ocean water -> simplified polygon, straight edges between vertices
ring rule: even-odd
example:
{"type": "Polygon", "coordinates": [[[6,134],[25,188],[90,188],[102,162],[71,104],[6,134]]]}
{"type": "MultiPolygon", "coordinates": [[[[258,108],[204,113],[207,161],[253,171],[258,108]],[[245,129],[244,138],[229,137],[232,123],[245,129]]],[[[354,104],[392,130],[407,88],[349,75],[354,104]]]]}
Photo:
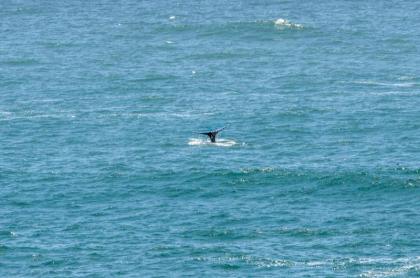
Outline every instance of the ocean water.
{"type": "Polygon", "coordinates": [[[260,1],[141,1],[131,0],[75,1],[21,1],[2,0],[0,7],[0,277],[406,277],[420,277],[420,1],[289,1],[264,0],[260,1]],[[215,145],[197,132],[227,126],[215,145]]]}

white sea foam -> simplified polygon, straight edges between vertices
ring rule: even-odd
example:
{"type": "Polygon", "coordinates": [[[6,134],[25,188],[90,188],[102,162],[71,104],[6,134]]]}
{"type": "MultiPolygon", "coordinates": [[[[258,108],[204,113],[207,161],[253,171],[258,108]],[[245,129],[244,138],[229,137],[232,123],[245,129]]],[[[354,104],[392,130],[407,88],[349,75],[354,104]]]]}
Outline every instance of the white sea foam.
{"type": "Polygon", "coordinates": [[[397,80],[403,80],[404,81],[409,80],[413,80],[418,79],[414,76],[401,76],[397,78],[399,79],[397,80]]]}
{"type": "Polygon", "coordinates": [[[276,20],[275,21],[274,23],[276,27],[281,29],[288,28],[303,28],[303,25],[299,24],[293,23],[285,19],[281,18],[280,18],[276,20]]]}
{"type": "Polygon", "coordinates": [[[209,140],[197,138],[190,138],[188,144],[188,145],[195,146],[212,146],[225,147],[229,147],[233,146],[238,143],[234,141],[235,140],[223,139],[219,139],[214,143],[210,142],[209,140]]]}
{"type": "Polygon", "coordinates": [[[32,99],[34,100],[30,100],[30,102],[58,102],[63,100],[60,99],[32,99]]]}
{"type": "Polygon", "coordinates": [[[356,84],[371,85],[379,86],[396,87],[411,87],[417,85],[415,82],[394,83],[382,82],[380,82],[372,80],[360,80],[362,81],[358,81],[352,82],[356,84]]]}
{"type": "MultiPolygon", "coordinates": [[[[420,267],[420,257],[398,258],[381,257],[377,258],[365,258],[351,258],[340,260],[330,260],[320,261],[316,260],[310,261],[305,262],[304,265],[316,268],[324,266],[331,267],[347,267],[354,264],[361,265],[369,269],[361,273],[359,277],[367,277],[371,278],[384,277],[390,277],[401,276],[405,275],[411,271],[419,271],[420,267]],[[376,264],[381,265],[381,267],[375,267],[376,264]]],[[[300,265],[300,262],[294,262],[295,265],[300,265]]]]}
{"type": "Polygon", "coordinates": [[[411,92],[403,91],[385,91],[383,92],[371,92],[370,95],[379,96],[399,96],[397,95],[404,96],[411,96],[415,94],[416,94],[420,93],[416,91],[409,91],[411,92]]]}
{"type": "Polygon", "coordinates": [[[364,277],[375,278],[384,277],[388,277],[403,276],[407,275],[410,271],[416,272],[420,270],[420,264],[418,260],[416,261],[408,262],[400,266],[395,267],[387,270],[371,270],[364,272],[359,276],[364,277]]]}

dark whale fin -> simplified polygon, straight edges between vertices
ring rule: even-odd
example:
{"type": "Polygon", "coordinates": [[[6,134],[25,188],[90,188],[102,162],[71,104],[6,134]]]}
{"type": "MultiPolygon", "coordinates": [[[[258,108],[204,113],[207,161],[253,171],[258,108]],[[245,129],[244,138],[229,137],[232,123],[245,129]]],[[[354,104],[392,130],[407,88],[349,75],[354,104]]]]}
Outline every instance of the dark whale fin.
{"type": "Polygon", "coordinates": [[[218,133],[226,128],[227,127],[224,127],[213,131],[205,132],[201,132],[198,134],[207,135],[210,139],[213,144],[214,143],[216,142],[216,137],[218,133]]]}

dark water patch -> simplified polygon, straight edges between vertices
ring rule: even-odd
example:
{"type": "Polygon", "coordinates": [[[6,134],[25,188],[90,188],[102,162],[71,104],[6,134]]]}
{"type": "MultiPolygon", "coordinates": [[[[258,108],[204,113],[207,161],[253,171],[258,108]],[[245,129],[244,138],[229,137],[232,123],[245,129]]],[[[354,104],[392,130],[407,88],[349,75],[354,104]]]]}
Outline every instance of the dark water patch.
{"type": "Polygon", "coordinates": [[[187,238],[194,238],[195,240],[202,241],[214,240],[215,241],[224,241],[247,240],[253,240],[258,238],[259,234],[252,231],[243,230],[226,228],[225,229],[221,228],[210,228],[212,229],[200,230],[192,229],[181,232],[180,236],[187,238]]]}
{"type": "Polygon", "coordinates": [[[303,228],[289,228],[285,227],[277,230],[276,231],[277,234],[291,237],[311,237],[316,238],[334,236],[339,234],[338,231],[331,230],[327,229],[323,229],[303,228]]]}
{"type": "Polygon", "coordinates": [[[9,59],[3,60],[5,59],[0,60],[0,65],[14,67],[12,66],[21,67],[32,66],[41,64],[41,61],[37,59],[33,58],[18,58],[14,59],[9,59]]]}
{"type": "MultiPolygon", "coordinates": [[[[213,194],[219,195],[229,192],[224,190],[224,186],[232,187],[247,188],[247,191],[255,190],[259,192],[267,190],[266,186],[275,187],[279,190],[284,190],[290,194],[331,194],[332,190],[338,195],[340,191],[343,193],[360,194],[379,191],[388,192],[406,190],[416,190],[420,185],[420,179],[417,169],[407,170],[402,171],[393,169],[380,170],[350,171],[342,170],[330,171],[307,169],[287,169],[266,167],[268,168],[245,168],[239,171],[229,170],[212,170],[201,171],[197,169],[190,169],[186,172],[170,171],[160,171],[150,175],[151,181],[167,182],[169,184],[173,183],[172,176],[178,176],[178,182],[182,182],[188,184],[196,184],[193,187],[189,186],[184,187],[174,186],[175,191],[182,195],[184,193],[201,192],[206,196],[213,194]],[[209,183],[215,184],[212,189],[203,186],[209,183]],[[221,190],[218,194],[214,190],[221,190]]],[[[171,190],[171,186],[166,189],[171,190]]]]}
{"type": "Polygon", "coordinates": [[[139,79],[136,79],[130,81],[132,82],[144,83],[147,82],[157,82],[173,80],[177,79],[178,77],[173,75],[169,75],[153,74],[149,74],[139,79]]]}
{"type": "Polygon", "coordinates": [[[147,253],[151,256],[161,258],[170,258],[174,256],[179,255],[185,254],[186,251],[191,249],[191,246],[187,245],[158,245],[148,250],[147,253]]]}
{"type": "Polygon", "coordinates": [[[416,170],[407,171],[403,171],[392,169],[382,169],[378,170],[374,170],[350,172],[339,172],[335,174],[331,174],[320,178],[320,185],[327,187],[332,186],[352,186],[356,189],[364,191],[391,191],[395,190],[397,191],[406,189],[415,188],[420,186],[420,180],[416,170]]]}
{"type": "MultiPolygon", "coordinates": [[[[16,237],[16,233],[12,231],[2,230],[0,230],[0,237],[5,238],[11,238],[16,237]]],[[[4,246],[3,246],[4,248],[8,248],[4,246]]],[[[3,245],[0,245],[1,246],[3,245]]]]}

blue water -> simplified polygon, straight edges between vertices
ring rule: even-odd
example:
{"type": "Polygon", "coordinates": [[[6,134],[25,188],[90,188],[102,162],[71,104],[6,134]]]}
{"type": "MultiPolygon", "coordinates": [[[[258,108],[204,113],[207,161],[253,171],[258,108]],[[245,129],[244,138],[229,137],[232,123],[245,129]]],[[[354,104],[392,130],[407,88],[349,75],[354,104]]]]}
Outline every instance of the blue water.
{"type": "Polygon", "coordinates": [[[0,277],[221,277],[420,277],[420,1],[219,1],[135,1],[17,1],[5,0],[0,6],[0,277]],[[210,144],[205,137],[195,133],[227,125],[217,144],[210,144]]]}

